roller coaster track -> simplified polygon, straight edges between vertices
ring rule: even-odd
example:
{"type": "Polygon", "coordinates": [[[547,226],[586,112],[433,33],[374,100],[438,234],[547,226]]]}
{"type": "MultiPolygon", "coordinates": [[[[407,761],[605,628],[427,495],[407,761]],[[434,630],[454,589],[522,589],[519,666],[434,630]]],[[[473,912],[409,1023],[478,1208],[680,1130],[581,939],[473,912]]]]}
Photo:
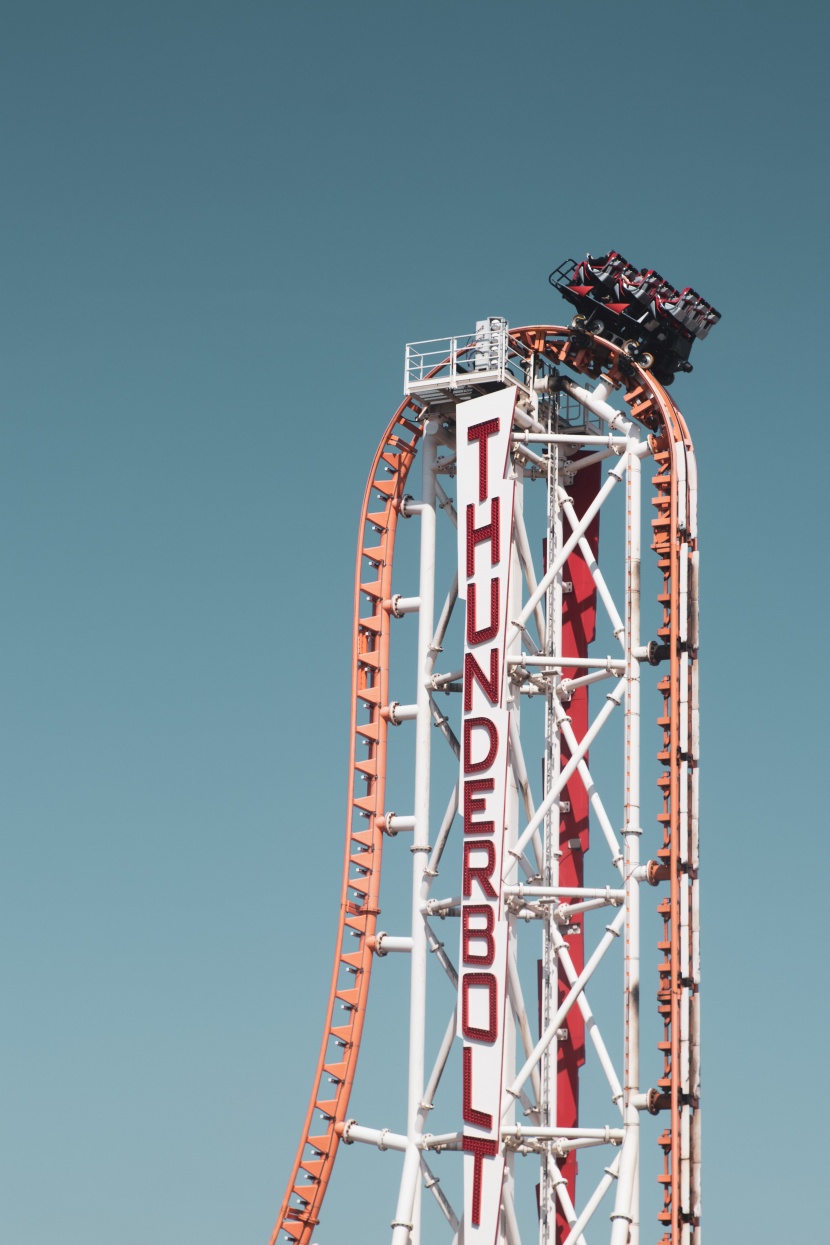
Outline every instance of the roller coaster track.
{"type": "MultiPolygon", "coordinates": [[[[658,1047],[661,1074],[648,1095],[647,1110],[665,1123],[659,1139],[663,1167],[655,1173],[662,1192],[660,1245],[691,1245],[698,1240],[700,1171],[699,1076],[697,587],[696,470],[692,444],[684,419],[664,388],[617,347],[580,329],[535,325],[509,331],[510,347],[556,374],[576,373],[595,388],[586,389],[565,377],[560,390],[607,412],[601,416],[609,423],[619,414],[605,400],[619,390],[634,422],[644,428],[654,466],[652,544],[662,582],[658,599],[661,621],[647,660],[661,664],[659,724],[660,847],[647,869],[649,883],[657,888],[662,930],[656,994],[662,1032],[658,1047]]],[[[346,845],[335,958],[323,1039],[308,1110],[290,1179],[271,1238],[311,1245],[346,1122],[365,1019],[372,964],[378,950],[376,928],[384,836],[393,829],[385,805],[387,732],[390,718],[389,691],[390,625],[397,608],[392,589],[392,568],[397,524],[409,472],[418,449],[428,404],[411,397],[396,412],[381,441],[370,470],[361,513],[355,587],[350,758],[346,845]]],[[[636,1241],[625,1214],[613,1221],[612,1242],[636,1241]]]]}
{"type": "Polygon", "coordinates": [[[355,580],[348,810],[345,854],[335,958],[323,1039],[314,1086],[292,1175],[271,1240],[276,1243],[279,1232],[305,1245],[316,1225],[340,1140],[334,1126],[346,1118],[363,1032],[374,951],[385,824],[384,812],[388,718],[383,712],[388,703],[391,588],[395,538],[401,500],[421,431],[405,413],[418,414],[418,405],[407,401],[396,411],[374,457],[363,499],[355,580]],[[365,706],[369,721],[359,723],[359,706],[365,706]],[[365,757],[358,759],[357,748],[365,741],[365,757]]]}

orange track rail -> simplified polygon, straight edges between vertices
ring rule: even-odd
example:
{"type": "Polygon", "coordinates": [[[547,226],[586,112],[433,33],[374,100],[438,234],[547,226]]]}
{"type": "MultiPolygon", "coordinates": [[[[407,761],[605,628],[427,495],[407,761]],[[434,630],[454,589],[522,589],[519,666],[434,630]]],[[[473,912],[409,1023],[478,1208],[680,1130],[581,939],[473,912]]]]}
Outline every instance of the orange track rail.
{"type": "Polygon", "coordinates": [[[692,444],[684,419],[663,387],[610,343],[555,326],[515,329],[510,335],[557,363],[597,379],[601,373],[623,388],[632,416],[652,432],[651,444],[656,465],[652,548],[663,576],[663,589],[658,598],[664,615],[657,635],[669,648],[669,671],[657,684],[664,703],[658,722],[664,738],[657,757],[664,768],[658,780],[664,807],[658,817],[661,828],[658,881],[669,881],[669,892],[657,906],[663,921],[657,1000],[665,1032],[658,1046],[664,1060],[656,1108],[669,1112],[669,1120],[659,1139],[664,1158],[658,1180],[663,1191],[663,1205],[657,1217],[665,1230],[660,1245],[680,1245],[684,1221],[697,1228],[697,1170],[699,1163],[699,1120],[691,1121],[690,1192],[684,1199],[682,1184],[681,1137],[683,1108],[697,1116],[699,1105],[699,1070],[695,1051],[691,1055],[687,1092],[683,1093],[680,1036],[684,989],[690,991],[692,1015],[697,1012],[699,982],[683,973],[681,959],[681,880],[684,873],[691,879],[697,879],[697,847],[692,823],[696,813],[696,774],[699,758],[695,755],[694,690],[697,656],[696,598],[692,590],[688,595],[686,626],[688,659],[685,683],[681,660],[681,559],[697,551],[696,533],[679,516],[693,514],[694,500],[690,494],[695,484],[692,444]],[[685,760],[686,818],[681,815],[685,760]],[[688,741],[685,755],[680,748],[684,735],[688,741]]]}
{"type": "Polygon", "coordinates": [[[401,500],[421,430],[405,416],[406,411],[418,412],[414,403],[406,402],[397,410],[377,450],[368,479],[362,507],[355,584],[349,786],[345,858],[335,959],[323,1040],[311,1098],[291,1177],[271,1238],[273,1245],[281,1231],[300,1245],[310,1241],[332,1170],[339,1140],[335,1127],[346,1119],[364,1024],[373,956],[371,938],[376,931],[384,829],[387,722],[380,711],[388,704],[389,643],[390,616],[382,603],[390,597],[394,544],[401,500]],[[357,747],[366,742],[365,757],[357,757],[357,747]]]}
{"type": "MultiPolygon", "coordinates": [[[[333,1167],[339,1139],[335,1126],[346,1119],[365,1015],[377,917],[383,830],[387,722],[381,713],[388,701],[389,614],[382,604],[391,596],[392,559],[399,504],[421,430],[404,415],[419,409],[412,399],[399,407],[375,455],[364,498],[356,573],[349,809],[337,948],[323,1042],[308,1113],[288,1187],[270,1242],[275,1245],[280,1231],[299,1245],[309,1244],[333,1167]],[[366,760],[356,760],[358,737],[368,743],[366,760]],[[357,935],[358,949],[351,952],[343,942],[352,932],[357,935]],[[336,1008],[342,1004],[347,1012],[342,1024],[335,1021],[336,1008]],[[367,709],[368,721],[358,722],[359,706],[367,709]]],[[[633,418],[649,429],[657,469],[653,549],[663,576],[661,641],[669,646],[669,671],[658,684],[664,703],[658,722],[664,737],[658,757],[664,768],[658,781],[663,801],[658,878],[669,883],[669,894],[657,905],[664,922],[657,999],[665,1030],[659,1046],[664,1059],[657,1109],[667,1111],[670,1119],[659,1140],[665,1158],[659,1178],[665,1200],[658,1218],[665,1228],[661,1245],[680,1245],[683,1221],[695,1226],[695,1188],[683,1206],[680,1148],[682,1108],[698,1113],[697,1068],[693,1057],[689,1093],[681,1087],[680,1016],[684,988],[692,991],[692,1010],[697,1008],[697,983],[682,975],[680,940],[681,874],[696,877],[696,845],[692,840],[692,815],[681,818],[681,785],[686,761],[686,808],[694,811],[697,758],[692,753],[697,620],[688,619],[687,687],[682,687],[680,560],[696,549],[695,538],[678,516],[689,513],[693,474],[682,461],[693,449],[684,420],[664,389],[612,343],[559,326],[537,326],[512,330],[510,339],[594,379],[603,374],[622,388],[633,418]],[[682,705],[687,705],[686,732],[681,731],[682,705]],[[688,735],[687,753],[681,755],[681,737],[688,735]]],[[[696,1170],[697,1121],[693,1121],[691,1168],[696,1170]]]]}

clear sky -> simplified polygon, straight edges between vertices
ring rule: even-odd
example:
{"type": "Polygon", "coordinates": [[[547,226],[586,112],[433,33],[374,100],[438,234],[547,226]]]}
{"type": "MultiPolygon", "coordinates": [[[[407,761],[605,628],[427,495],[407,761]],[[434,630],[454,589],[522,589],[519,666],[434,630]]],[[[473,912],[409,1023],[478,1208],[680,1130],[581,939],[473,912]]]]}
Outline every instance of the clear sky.
{"type": "Polygon", "coordinates": [[[0,17],[2,481],[3,848],[0,875],[0,1238],[11,1245],[239,1245],[267,1240],[290,1167],[316,1054],[330,964],[344,816],[351,584],[358,508],[370,454],[400,395],[404,342],[469,330],[478,316],[504,313],[513,324],[558,321],[569,314],[545,280],[562,258],[611,248],[705,294],[724,316],[674,390],[693,432],[702,476],[705,933],[705,1212],[710,1241],[822,1240],[826,1211],[827,1026],[826,903],[803,879],[827,877],[827,783],[826,324],[828,311],[827,8],[819,3],[491,0],[309,2],[250,0],[30,0],[3,5],[0,17]]]}

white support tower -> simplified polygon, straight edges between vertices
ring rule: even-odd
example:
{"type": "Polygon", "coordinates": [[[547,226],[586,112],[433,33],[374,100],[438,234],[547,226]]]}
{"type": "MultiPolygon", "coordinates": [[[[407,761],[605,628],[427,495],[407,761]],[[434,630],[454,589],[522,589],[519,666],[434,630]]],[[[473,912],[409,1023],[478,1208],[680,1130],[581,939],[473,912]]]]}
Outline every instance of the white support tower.
{"type": "MultiPolygon", "coordinates": [[[[319,1210],[340,1142],[379,1149],[376,1197],[388,1201],[391,1245],[580,1245],[605,1239],[612,1245],[694,1245],[699,1241],[699,1084],[697,880],[697,555],[695,462],[685,423],[661,386],[619,347],[578,327],[510,329],[502,318],[490,317],[468,335],[406,346],[405,402],[383,439],[367,488],[356,586],[353,745],[341,927],[326,1034],[303,1140],[273,1238],[326,1243],[319,1210]],[[385,959],[375,972],[405,972],[409,959],[409,1050],[399,1069],[406,1106],[381,1119],[355,1121],[347,1113],[374,959],[385,959]],[[380,885],[381,847],[411,856],[410,911],[391,908],[380,885]],[[420,527],[419,583],[392,583],[392,550],[399,516],[420,527]],[[385,785],[387,753],[412,746],[414,806],[404,811],[385,785]],[[417,614],[414,670],[396,663],[396,618],[417,614]],[[644,464],[655,483],[644,557],[642,486],[644,464]],[[421,455],[421,489],[414,499],[402,491],[416,451],[421,455]],[[400,1153],[398,1191],[392,1194],[394,1153],[400,1153]],[[388,932],[376,929],[379,894],[388,932]],[[448,978],[455,1006],[445,1005],[448,978]]],[[[359,1205],[351,1228],[341,1222],[330,1240],[363,1240],[359,1205]]]]}

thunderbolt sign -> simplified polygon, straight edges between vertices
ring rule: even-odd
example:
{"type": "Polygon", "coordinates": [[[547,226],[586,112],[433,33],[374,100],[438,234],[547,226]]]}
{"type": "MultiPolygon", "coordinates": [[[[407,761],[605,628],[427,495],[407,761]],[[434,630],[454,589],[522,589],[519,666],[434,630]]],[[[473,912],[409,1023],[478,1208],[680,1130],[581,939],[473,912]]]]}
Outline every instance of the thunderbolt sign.
{"type": "Polygon", "coordinates": [[[463,864],[458,1031],[463,1043],[464,1224],[466,1245],[491,1245],[497,1236],[505,1162],[499,1137],[505,1054],[508,925],[501,887],[507,813],[509,710],[506,702],[508,602],[515,486],[509,460],[515,389],[500,391],[457,405],[457,444],[459,595],[466,599],[461,766],[460,784],[463,795],[463,864]]]}

